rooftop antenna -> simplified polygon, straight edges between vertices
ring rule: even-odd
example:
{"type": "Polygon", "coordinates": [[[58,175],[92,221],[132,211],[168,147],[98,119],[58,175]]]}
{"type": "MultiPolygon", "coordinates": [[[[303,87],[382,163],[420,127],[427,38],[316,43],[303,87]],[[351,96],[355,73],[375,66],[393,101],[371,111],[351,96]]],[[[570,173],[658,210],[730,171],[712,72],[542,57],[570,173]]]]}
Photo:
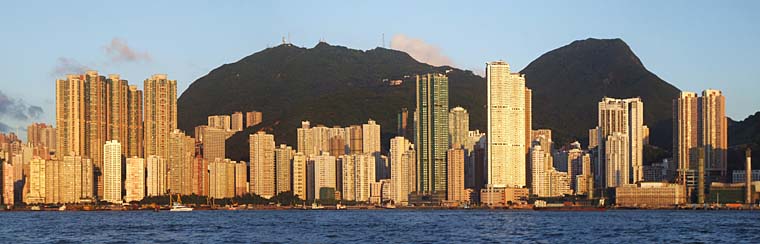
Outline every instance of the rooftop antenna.
{"type": "Polygon", "coordinates": [[[290,34],[288,31],[288,39],[287,37],[288,44],[292,44],[291,37],[290,38],[290,34]]]}
{"type": "Polygon", "coordinates": [[[384,48],[385,48],[384,33],[382,33],[382,43],[381,47],[384,48]]]}

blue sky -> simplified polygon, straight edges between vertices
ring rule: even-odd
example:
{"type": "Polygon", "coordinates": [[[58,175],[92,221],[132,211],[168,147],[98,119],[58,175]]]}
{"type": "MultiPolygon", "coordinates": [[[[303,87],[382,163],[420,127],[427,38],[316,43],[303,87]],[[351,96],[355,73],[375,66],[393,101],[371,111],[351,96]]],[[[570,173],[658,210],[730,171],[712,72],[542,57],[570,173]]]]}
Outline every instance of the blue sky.
{"type": "Polygon", "coordinates": [[[68,72],[89,68],[104,74],[117,73],[140,88],[144,79],[155,73],[165,73],[178,80],[180,93],[193,81],[219,66],[280,43],[283,36],[290,36],[293,44],[312,48],[321,38],[330,43],[365,50],[381,45],[383,32],[387,46],[410,49],[413,56],[424,61],[449,63],[464,69],[483,70],[485,62],[500,59],[509,62],[514,70],[520,70],[541,54],[579,39],[593,38],[621,38],[628,43],[649,70],[681,89],[699,92],[707,88],[722,89],[727,97],[727,114],[734,119],[742,119],[760,109],[760,80],[760,47],[760,1],[406,1],[303,1],[122,1],[129,3],[65,1],[19,1],[2,4],[3,13],[0,17],[0,73],[0,98],[22,107],[40,106],[44,111],[39,118],[26,120],[0,114],[0,122],[13,127],[27,125],[31,120],[54,123],[54,81],[68,72]]]}

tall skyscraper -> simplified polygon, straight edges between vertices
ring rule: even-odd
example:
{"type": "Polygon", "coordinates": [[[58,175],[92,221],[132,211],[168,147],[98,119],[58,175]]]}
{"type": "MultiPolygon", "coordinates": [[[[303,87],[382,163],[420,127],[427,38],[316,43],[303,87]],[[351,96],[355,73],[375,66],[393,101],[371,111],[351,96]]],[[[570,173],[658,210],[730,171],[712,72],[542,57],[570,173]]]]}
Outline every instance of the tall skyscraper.
{"type": "Polygon", "coordinates": [[[291,191],[291,164],[293,157],[294,152],[292,147],[286,145],[282,143],[279,147],[274,150],[275,166],[275,176],[276,194],[283,192],[291,191]]]}
{"type": "Polygon", "coordinates": [[[416,185],[415,179],[416,167],[413,144],[412,144],[405,138],[401,136],[396,137],[391,139],[390,146],[391,176],[391,199],[398,205],[405,205],[408,201],[408,195],[415,191],[416,185]]]}
{"type": "Polygon", "coordinates": [[[122,80],[118,74],[110,74],[105,81],[106,89],[106,109],[107,107],[106,117],[107,123],[106,140],[114,140],[119,141],[122,145],[122,153],[127,154],[128,145],[128,103],[127,105],[128,97],[128,85],[126,80],[122,80]]]}
{"type": "Polygon", "coordinates": [[[449,115],[449,137],[450,147],[457,145],[460,147],[464,147],[468,143],[469,121],[469,115],[466,109],[459,107],[455,107],[450,110],[449,115]]]}
{"type": "Polygon", "coordinates": [[[693,175],[697,165],[697,154],[696,149],[698,145],[698,124],[699,120],[697,106],[698,108],[698,97],[696,93],[690,92],[681,92],[680,96],[673,101],[673,122],[674,127],[673,132],[673,155],[674,159],[678,165],[678,181],[685,185],[687,175],[693,175]]]}
{"type": "Polygon", "coordinates": [[[103,198],[104,183],[103,172],[104,163],[103,146],[106,142],[107,135],[107,115],[108,111],[107,104],[107,88],[105,82],[105,77],[101,76],[95,71],[87,71],[83,77],[84,83],[84,121],[85,125],[84,130],[84,141],[83,150],[85,155],[92,159],[95,165],[95,172],[97,187],[97,197],[103,198]]]}
{"type": "Polygon", "coordinates": [[[363,152],[373,155],[375,157],[376,173],[376,178],[379,179],[390,178],[388,170],[382,163],[380,156],[381,147],[380,138],[380,133],[381,129],[379,124],[378,124],[373,120],[370,119],[367,123],[362,125],[362,144],[363,152]]]}
{"type": "Polygon", "coordinates": [[[702,97],[699,98],[698,103],[699,120],[698,129],[699,134],[698,139],[699,146],[705,148],[705,173],[710,182],[724,180],[727,176],[727,118],[725,115],[725,98],[719,90],[708,89],[702,92],[702,97]]]}
{"type": "Polygon", "coordinates": [[[600,172],[597,176],[604,187],[616,187],[621,185],[638,183],[643,180],[643,150],[644,134],[643,113],[644,105],[640,98],[618,99],[605,97],[599,104],[599,123],[596,131],[599,153],[596,172],[600,172]]]}
{"type": "Polygon", "coordinates": [[[126,176],[124,185],[126,193],[124,198],[126,202],[138,201],[142,200],[145,196],[145,159],[136,157],[132,157],[126,159],[126,176]]]}
{"type": "Polygon", "coordinates": [[[129,86],[127,92],[127,136],[126,141],[127,147],[126,157],[135,157],[144,158],[144,135],[143,112],[143,94],[141,90],[138,90],[136,86],[129,86]]]}
{"type": "Polygon", "coordinates": [[[293,157],[293,163],[292,170],[293,168],[292,177],[292,183],[293,193],[297,196],[302,200],[307,200],[307,156],[300,152],[296,152],[293,157]]]}
{"type": "Polygon", "coordinates": [[[266,198],[270,198],[276,194],[275,175],[275,157],[274,153],[275,147],[274,136],[261,131],[254,134],[249,135],[250,151],[250,189],[251,193],[259,195],[266,198]]]}
{"type": "Polygon", "coordinates": [[[192,166],[194,158],[195,148],[195,141],[192,137],[185,135],[185,133],[177,129],[175,129],[170,133],[168,141],[167,175],[167,188],[171,194],[192,194],[192,166]]]}
{"type": "Polygon", "coordinates": [[[242,131],[244,127],[244,118],[242,112],[234,112],[231,116],[231,130],[234,131],[242,131]]]}
{"type": "Polygon", "coordinates": [[[416,90],[415,133],[415,147],[417,150],[418,176],[418,185],[417,189],[419,194],[435,196],[436,200],[444,200],[446,192],[447,182],[446,152],[449,146],[448,137],[448,126],[449,94],[448,77],[442,74],[417,75],[416,90]]]}
{"type": "Polygon", "coordinates": [[[152,155],[147,157],[147,192],[148,196],[162,196],[166,194],[167,186],[167,167],[165,159],[155,155],[152,155]]]}
{"type": "Polygon", "coordinates": [[[122,183],[121,144],[117,141],[107,141],[103,147],[104,154],[103,165],[103,190],[104,188],[103,200],[112,203],[122,203],[122,183]]]}
{"type": "Polygon", "coordinates": [[[342,155],[337,158],[340,169],[339,171],[341,175],[341,182],[339,186],[341,188],[342,200],[347,201],[356,201],[356,168],[354,162],[354,155],[342,155]]]}
{"type": "Polygon", "coordinates": [[[58,127],[57,138],[57,156],[60,158],[64,156],[83,156],[91,158],[95,165],[96,174],[97,195],[102,196],[102,186],[103,146],[107,138],[108,106],[107,98],[108,93],[105,78],[101,76],[95,71],[88,71],[83,75],[67,75],[66,80],[56,80],[56,123],[58,127]]]}
{"type": "Polygon", "coordinates": [[[460,148],[453,148],[448,150],[447,155],[448,165],[448,177],[447,196],[447,200],[451,202],[463,202],[468,201],[469,197],[465,192],[464,181],[464,154],[464,149],[460,148]]]}
{"type": "Polygon", "coordinates": [[[61,188],[60,190],[61,183],[66,181],[60,177],[61,167],[60,169],[61,163],[57,160],[49,160],[44,162],[44,198],[44,202],[55,203],[62,202],[60,197],[61,195],[61,188]]]}
{"type": "Polygon", "coordinates": [[[155,155],[165,159],[168,158],[168,141],[169,135],[173,130],[177,128],[177,81],[167,79],[167,75],[163,74],[157,74],[152,76],[144,81],[144,130],[145,134],[144,139],[144,145],[145,151],[144,155],[149,156],[155,155]]]}
{"type": "Polygon", "coordinates": [[[486,67],[487,87],[487,134],[488,146],[487,150],[488,174],[488,182],[489,188],[517,187],[526,187],[526,137],[528,137],[528,121],[526,109],[531,105],[526,104],[526,95],[528,91],[525,86],[525,75],[510,72],[509,64],[503,61],[489,62],[486,67]]]}
{"type": "Polygon", "coordinates": [[[706,90],[702,92],[702,97],[698,97],[696,93],[688,92],[682,92],[680,96],[673,101],[674,123],[673,143],[674,159],[678,164],[678,181],[686,185],[688,195],[692,195],[699,183],[697,179],[705,178],[704,184],[715,181],[726,180],[727,160],[726,154],[727,146],[727,119],[725,115],[725,98],[719,90],[706,90]],[[706,175],[700,175],[698,161],[698,148],[704,148],[704,171],[706,175]]]}

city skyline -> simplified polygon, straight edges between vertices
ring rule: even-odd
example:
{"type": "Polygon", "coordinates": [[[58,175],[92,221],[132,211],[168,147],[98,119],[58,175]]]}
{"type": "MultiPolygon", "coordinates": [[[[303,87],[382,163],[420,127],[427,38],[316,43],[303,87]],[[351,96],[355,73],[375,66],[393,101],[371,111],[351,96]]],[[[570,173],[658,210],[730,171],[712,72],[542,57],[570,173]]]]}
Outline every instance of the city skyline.
{"type": "MultiPolygon", "coordinates": [[[[310,11],[297,15],[288,14],[292,9],[276,3],[210,6],[200,3],[175,6],[171,3],[155,3],[155,9],[182,8],[184,13],[211,10],[190,19],[182,16],[148,24],[143,21],[118,23],[108,20],[89,22],[85,15],[51,21],[58,11],[74,11],[85,8],[84,4],[63,4],[47,9],[36,9],[33,3],[12,3],[9,7],[11,13],[2,17],[1,26],[14,36],[0,50],[11,55],[21,52],[20,59],[0,59],[0,71],[7,75],[1,83],[0,92],[12,99],[20,99],[29,105],[39,106],[43,111],[40,122],[54,124],[53,90],[36,90],[48,80],[75,71],[64,67],[80,69],[85,67],[109,73],[120,73],[123,78],[134,82],[157,72],[171,73],[178,81],[178,95],[194,80],[221,64],[231,62],[254,52],[279,43],[282,37],[291,37],[289,41],[300,46],[312,47],[319,40],[367,50],[381,45],[384,32],[386,47],[407,51],[419,60],[436,64],[440,62],[411,47],[419,41],[448,59],[454,66],[482,73],[480,66],[483,60],[509,59],[517,71],[544,52],[575,40],[591,37],[624,39],[634,48],[653,73],[683,90],[699,90],[710,88],[721,90],[727,95],[727,115],[735,120],[740,120],[760,109],[760,100],[751,93],[760,85],[753,80],[757,75],[754,61],[740,62],[735,57],[757,56],[757,48],[750,48],[760,37],[758,30],[751,28],[758,3],[749,1],[726,6],[707,2],[678,2],[658,3],[661,11],[648,8],[648,3],[638,2],[621,4],[590,1],[570,3],[556,2],[558,9],[573,9],[564,14],[546,16],[535,3],[497,3],[490,11],[508,6],[512,9],[521,9],[524,13],[504,14],[504,23],[519,23],[526,17],[535,34],[518,35],[506,29],[493,32],[503,41],[498,43],[488,40],[467,40],[429,31],[419,32],[419,25],[409,25],[402,19],[418,17],[392,18],[399,14],[391,10],[387,16],[379,15],[377,9],[396,9],[401,2],[383,4],[361,3],[345,6],[334,4],[310,6],[316,8],[353,8],[357,11],[346,11],[346,16],[320,17],[310,11]],[[86,29],[95,29],[104,34],[75,42],[65,41],[28,46],[23,43],[30,40],[47,40],[46,33],[86,34],[86,29]],[[201,30],[217,29],[211,33],[221,35],[229,34],[239,21],[255,24],[263,33],[236,33],[240,38],[222,40],[190,37],[203,37],[201,30]],[[220,11],[241,11],[271,9],[262,14],[238,19],[232,17],[210,18],[220,11]],[[191,23],[207,27],[216,22],[226,25],[195,30],[168,28],[178,23],[191,23]],[[719,62],[693,62],[699,53],[719,62]],[[226,48],[198,48],[209,43],[223,44],[226,48]],[[47,12],[34,18],[21,14],[33,11],[47,12]],[[270,26],[257,26],[278,19],[289,19],[270,26]],[[563,31],[548,31],[557,25],[568,27],[563,31]],[[638,19],[657,21],[658,25],[652,25],[638,19]],[[358,23],[347,23],[344,19],[359,19],[358,23]],[[336,25],[343,28],[326,28],[327,24],[336,25]],[[174,42],[173,38],[184,38],[184,42],[174,42]],[[651,33],[656,33],[661,38],[651,38],[651,33]],[[619,9],[636,9],[621,13],[619,9]],[[163,36],[146,40],[146,36],[163,36]],[[57,66],[61,68],[59,73],[53,74],[57,66]],[[355,14],[364,18],[349,18],[355,14]],[[608,21],[593,21],[601,17],[608,21]],[[694,8],[680,8],[687,4],[694,8]],[[167,33],[158,35],[159,30],[167,33]],[[90,28],[71,28],[81,26],[90,28]]],[[[459,27],[474,26],[492,19],[486,13],[470,19],[454,18],[445,21],[459,27]]],[[[104,5],[86,5],[87,9],[121,9],[139,15],[138,7],[111,3],[104,5]]],[[[26,123],[6,117],[1,121],[14,129],[26,123]]],[[[464,36],[477,34],[477,30],[462,27],[464,36]]],[[[462,3],[459,8],[474,11],[473,7],[462,3]]],[[[418,8],[425,3],[412,3],[410,8],[418,8]]]]}

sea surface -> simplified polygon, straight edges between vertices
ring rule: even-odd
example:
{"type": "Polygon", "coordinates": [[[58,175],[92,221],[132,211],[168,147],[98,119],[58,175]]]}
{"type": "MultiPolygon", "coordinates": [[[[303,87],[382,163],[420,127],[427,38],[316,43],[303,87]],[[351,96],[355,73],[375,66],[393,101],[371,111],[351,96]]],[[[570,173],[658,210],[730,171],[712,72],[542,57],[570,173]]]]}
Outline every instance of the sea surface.
{"type": "Polygon", "coordinates": [[[642,243],[661,242],[744,243],[760,243],[760,211],[656,211],[628,210],[597,212],[500,211],[478,210],[355,210],[340,211],[275,210],[271,211],[205,211],[183,212],[118,211],[108,212],[0,212],[0,242],[5,243],[260,243],[507,243],[642,243]]]}

